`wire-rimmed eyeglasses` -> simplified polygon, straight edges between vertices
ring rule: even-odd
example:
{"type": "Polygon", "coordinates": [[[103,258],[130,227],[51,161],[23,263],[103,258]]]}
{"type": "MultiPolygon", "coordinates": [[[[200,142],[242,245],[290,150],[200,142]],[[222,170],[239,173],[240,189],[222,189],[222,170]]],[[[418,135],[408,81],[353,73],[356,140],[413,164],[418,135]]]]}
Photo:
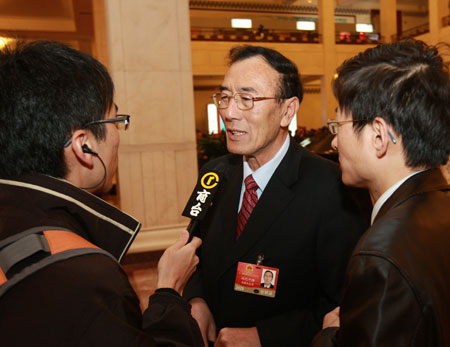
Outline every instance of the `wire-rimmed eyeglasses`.
{"type": "MultiPolygon", "coordinates": [[[[339,125],[342,124],[348,123],[352,123],[360,121],[361,120],[346,120],[340,121],[332,120],[328,120],[327,123],[328,128],[331,134],[333,135],[337,135],[338,133],[339,125]]],[[[387,131],[388,135],[394,144],[398,143],[397,142],[397,141],[389,130],[387,131]]]]}
{"type": "Polygon", "coordinates": [[[271,99],[278,99],[275,97],[254,97],[249,94],[241,93],[236,93],[232,95],[227,94],[219,92],[212,95],[215,104],[218,109],[225,109],[229,107],[230,101],[233,98],[237,106],[241,110],[248,110],[254,108],[254,101],[259,101],[271,99]]]}
{"type": "Polygon", "coordinates": [[[357,122],[357,120],[346,120],[340,121],[332,120],[328,120],[327,123],[328,128],[331,134],[333,135],[337,135],[339,126],[340,124],[351,123],[357,122]]]}
{"type": "MultiPolygon", "coordinates": [[[[104,119],[92,121],[84,124],[78,129],[84,129],[94,125],[106,123],[113,123],[116,127],[117,129],[122,130],[127,130],[130,123],[130,121],[131,115],[119,114],[114,118],[104,119]]],[[[72,140],[72,136],[65,142],[64,147],[65,147],[69,146],[72,140]]]]}

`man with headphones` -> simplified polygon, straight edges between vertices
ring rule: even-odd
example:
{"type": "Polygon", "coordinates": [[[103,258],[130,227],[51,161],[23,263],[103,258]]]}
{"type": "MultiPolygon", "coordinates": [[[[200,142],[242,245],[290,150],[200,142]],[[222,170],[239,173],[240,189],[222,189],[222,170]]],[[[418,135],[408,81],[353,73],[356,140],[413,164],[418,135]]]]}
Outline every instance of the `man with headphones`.
{"type": "Polygon", "coordinates": [[[202,346],[202,338],[197,324],[190,314],[190,306],[179,294],[198,263],[195,253],[201,242],[197,237],[188,243],[188,233],[184,231],[176,243],[167,249],[161,258],[158,267],[158,280],[156,293],[150,297],[148,309],[141,314],[138,298],[119,264],[142,225],[138,221],[93,195],[109,191],[117,168],[119,137],[118,128],[126,129],[130,122],[130,115],[118,115],[113,99],[113,83],[105,67],[93,58],[63,44],[47,41],[37,41],[29,43],[19,43],[13,48],[7,47],[0,51],[0,328],[3,344],[10,346],[140,346],[173,345],[202,346]]]}

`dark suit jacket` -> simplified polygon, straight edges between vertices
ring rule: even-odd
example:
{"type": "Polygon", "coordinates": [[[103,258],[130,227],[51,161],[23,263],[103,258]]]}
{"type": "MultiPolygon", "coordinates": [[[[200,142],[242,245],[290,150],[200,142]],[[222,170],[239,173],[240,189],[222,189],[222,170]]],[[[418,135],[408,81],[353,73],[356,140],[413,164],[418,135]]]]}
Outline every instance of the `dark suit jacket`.
{"type": "Polygon", "coordinates": [[[378,214],[371,229],[366,232],[358,244],[351,258],[347,272],[344,296],[340,313],[341,329],[331,328],[321,331],[314,340],[313,346],[398,346],[431,347],[450,346],[450,188],[438,168],[415,175],[402,184],[384,204],[378,214]]]}
{"type": "Polygon", "coordinates": [[[267,185],[245,227],[239,241],[235,241],[236,226],[243,171],[242,155],[227,155],[207,164],[203,172],[212,167],[225,166],[227,171],[204,221],[200,223],[200,231],[203,242],[200,254],[201,262],[198,270],[190,280],[184,291],[185,298],[201,297],[206,300],[215,318],[218,330],[224,327],[257,327],[261,342],[266,346],[308,345],[321,326],[323,315],[338,305],[346,265],[355,244],[368,225],[352,208],[351,199],[345,199],[338,166],[303,149],[292,140],[289,149],[267,185]],[[279,269],[276,296],[272,298],[234,291],[234,286],[238,262],[255,263],[258,255],[264,255],[263,265],[279,269]]]}

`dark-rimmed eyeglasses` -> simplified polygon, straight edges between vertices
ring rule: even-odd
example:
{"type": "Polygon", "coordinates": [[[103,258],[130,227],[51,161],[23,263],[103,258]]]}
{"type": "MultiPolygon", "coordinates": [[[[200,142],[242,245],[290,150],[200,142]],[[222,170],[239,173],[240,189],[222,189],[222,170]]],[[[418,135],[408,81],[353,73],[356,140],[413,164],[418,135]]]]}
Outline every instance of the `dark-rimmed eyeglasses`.
{"type": "Polygon", "coordinates": [[[241,110],[248,110],[254,108],[254,101],[259,101],[273,99],[278,99],[275,97],[254,97],[249,94],[241,93],[236,93],[233,95],[218,92],[212,95],[215,104],[218,109],[225,109],[229,107],[230,101],[233,98],[237,106],[241,110]]]}
{"type": "MultiPolygon", "coordinates": [[[[88,127],[99,124],[108,123],[113,123],[116,127],[117,129],[122,130],[127,130],[130,123],[130,115],[120,114],[114,118],[104,119],[92,121],[84,124],[79,128],[79,130],[88,128],[88,127]]],[[[64,147],[65,147],[69,146],[72,140],[72,136],[65,142],[64,147]]]]}

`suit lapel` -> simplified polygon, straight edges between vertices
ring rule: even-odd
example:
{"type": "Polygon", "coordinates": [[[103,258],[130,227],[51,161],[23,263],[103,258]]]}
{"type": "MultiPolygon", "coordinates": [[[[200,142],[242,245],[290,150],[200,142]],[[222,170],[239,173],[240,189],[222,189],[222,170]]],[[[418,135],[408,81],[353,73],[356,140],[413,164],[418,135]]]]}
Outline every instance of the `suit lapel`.
{"type": "MultiPolygon", "coordinates": [[[[269,231],[272,224],[282,213],[295,195],[290,187],[297,181],[300,162],[300,157],[295,154],[297,145],[291,140],[289,149],[279,166],[275,171],[273,175],[260,198],[244,228],[241,236],[237,242],[232,239],[233,244],[232,251],[225,255],[223,266],[220,270],[219,275],[223,273],[240,259],[269,231]]],[[[233,234],[233,239],[236,226],[236,222],[232,233],[229,228],[224,234],[233,234]]],[[[234,221],[236,221],[237,212],[237,201],[234,207],[234,221]]],[[[242,172],[240,178],[239,187],[242,183],[242,172]]]]}

